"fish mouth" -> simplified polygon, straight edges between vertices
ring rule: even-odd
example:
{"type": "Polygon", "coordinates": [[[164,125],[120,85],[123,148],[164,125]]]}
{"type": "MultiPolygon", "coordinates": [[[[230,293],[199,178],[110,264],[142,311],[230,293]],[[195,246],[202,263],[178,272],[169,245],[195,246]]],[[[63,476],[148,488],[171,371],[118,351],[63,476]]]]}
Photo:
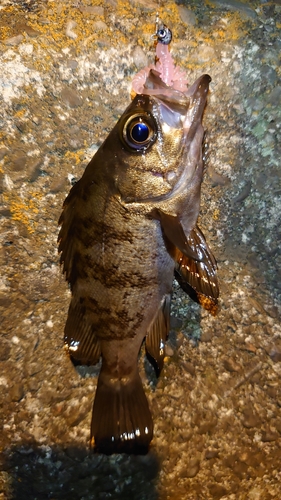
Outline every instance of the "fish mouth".
{"type": "MultiPolygon", "coordinates": [[[[173,113],[181,116],[181,124],[184,132],[183,136],[185,141],[183,155],[186,159],[191,148],[195,149],[194,158],[194,166],[192,169],[192,159],[183,167],[182,172],[177,181],[168,192],[160,195],[134,199],[122,198],[122,202],[126,205],[134,203],[141,203],[141,204],[167,201],[183,193],[189,181],[190,183],[200,167],[198,163],[198,149],[202,147],[202,143],[204,131],[201,122],[203,113],[205,106],[211,78],[208,74],[202,74],[185,93],[179,91],[165,85],[157,89],[153,89],[152,95],[162,106],[164,110],[164,117],[171,122],[171,117],[173,113]],[[181,113],[184,108],[184,115],[181,113]]],[[[168,178],[169,171],[165,174],[159,172],[153,172],[154,175],[168,178]]],[[[172,124],[168,122],[168,127],[172,124]]]]}

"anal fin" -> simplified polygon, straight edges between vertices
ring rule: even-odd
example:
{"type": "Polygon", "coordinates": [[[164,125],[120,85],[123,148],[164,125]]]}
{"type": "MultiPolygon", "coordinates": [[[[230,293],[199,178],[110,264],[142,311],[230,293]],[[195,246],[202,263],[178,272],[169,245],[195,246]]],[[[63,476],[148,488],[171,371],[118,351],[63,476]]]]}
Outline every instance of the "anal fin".
{"type": "Polygon", "coordinates": [[[148,452],[149,445],[153,435],[153,422],[148,403],[137,368],[131,373],[123,378],[117,378],[112,376],[103,365],[102,366],[98,382],[93,409],[91,429],[91,444],[94,445],[95,451],[106,454],[121,453],[144,454],[148,452]]]}
{"type": "Polygon", "coordinates": [[[170,324],[170,302],[171,298],[170,295],[165,295],[163,299],[156,316],[147,333],[146,338],[145,344],[148,355],[152,358],[156,365],[157,375],[162,371],[165,354],[165,343],[168,336],[170,324]]]}
{"type": "Polygon", "coordinates": [[[74,298],[73,298],[70,305],[64,332],[64,341],[68,348],[68,351],[72,359],[80,364],[93,365],[98,362],[101,355],[100,343],[95,334],[94,328],[89,320],[84,306],[83,305],[83,300],[79,300],[74,302],[74,298]]]}

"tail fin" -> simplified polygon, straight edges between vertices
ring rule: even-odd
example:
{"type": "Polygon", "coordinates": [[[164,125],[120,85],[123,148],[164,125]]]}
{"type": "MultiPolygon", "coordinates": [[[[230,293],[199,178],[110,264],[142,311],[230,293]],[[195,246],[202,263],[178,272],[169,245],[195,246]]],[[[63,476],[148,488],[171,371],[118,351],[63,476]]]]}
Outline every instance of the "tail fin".
{"type": "Polygon", "coordinates": [[[107,454],[118,453],[122,453],[143,454],[147,453],[150,442],[153,436],[153,423],[152,418],[139,374],[137,369],[128,376],[121,379],[114,378],[102,367],[99,377],[93,409],[91,429],[91,438],[94,438],[94,445],[96,451],[107,454]]]}

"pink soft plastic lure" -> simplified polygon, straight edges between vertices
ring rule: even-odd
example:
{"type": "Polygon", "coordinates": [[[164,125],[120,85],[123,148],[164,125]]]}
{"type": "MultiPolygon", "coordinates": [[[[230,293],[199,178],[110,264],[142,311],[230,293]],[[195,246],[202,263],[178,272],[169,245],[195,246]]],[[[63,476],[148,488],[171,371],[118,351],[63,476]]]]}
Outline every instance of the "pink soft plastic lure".
{"type": "Polygon", "coordinates": [[[172,37],[171,32],[165,25],[159,29],[156,34],[158,40],[156,48],[156,63],[146,67],[136,74],[132,82],[132,90],[138,94],[143,94],[156,95],[160,92],[163,96],[163,89],[146,89],[145,84],[151,70],[157,71],[163,83],[172,89],[184,92],[187,90],[187,84],[188,84],[185,73],[177,66],[175,65],[168,46],[172,37]]]}

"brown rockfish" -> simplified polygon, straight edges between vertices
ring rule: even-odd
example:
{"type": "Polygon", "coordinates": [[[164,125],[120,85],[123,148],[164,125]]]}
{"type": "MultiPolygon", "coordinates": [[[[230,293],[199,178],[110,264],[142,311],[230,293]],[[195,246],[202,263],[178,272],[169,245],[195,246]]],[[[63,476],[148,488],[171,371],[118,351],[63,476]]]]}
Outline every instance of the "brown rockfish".
{"type": "Polygon", "coordinates": [[[108,453],[118,452],[135,453],[146,453],[153,435],[153,422],[138,370],[138,356],[144,337],[147,351],[160,372],[165,354],[165,343],[169,330],[170,300],[174,274],[185,290],[193,289],[198,298],[205,298],[215,308],[218,297],[218,287],[216,275],[216,263],[202,233],[197,226],[203,170],[202,151],[203,129],[201,121],[211,78],[203,74],[185,93],[167,86],[153,68],[147,76],[144,93],[136,95],[87,167],[81,179],[74,185],[65,201],[60,221],[59,248],[66,278],[71,285],[72,297],[65,328],[65,342],[72,358],[84,364],[95,364],[101,356],[102,360],[93,409],[91,433],[97,451],[108,453]]]}

